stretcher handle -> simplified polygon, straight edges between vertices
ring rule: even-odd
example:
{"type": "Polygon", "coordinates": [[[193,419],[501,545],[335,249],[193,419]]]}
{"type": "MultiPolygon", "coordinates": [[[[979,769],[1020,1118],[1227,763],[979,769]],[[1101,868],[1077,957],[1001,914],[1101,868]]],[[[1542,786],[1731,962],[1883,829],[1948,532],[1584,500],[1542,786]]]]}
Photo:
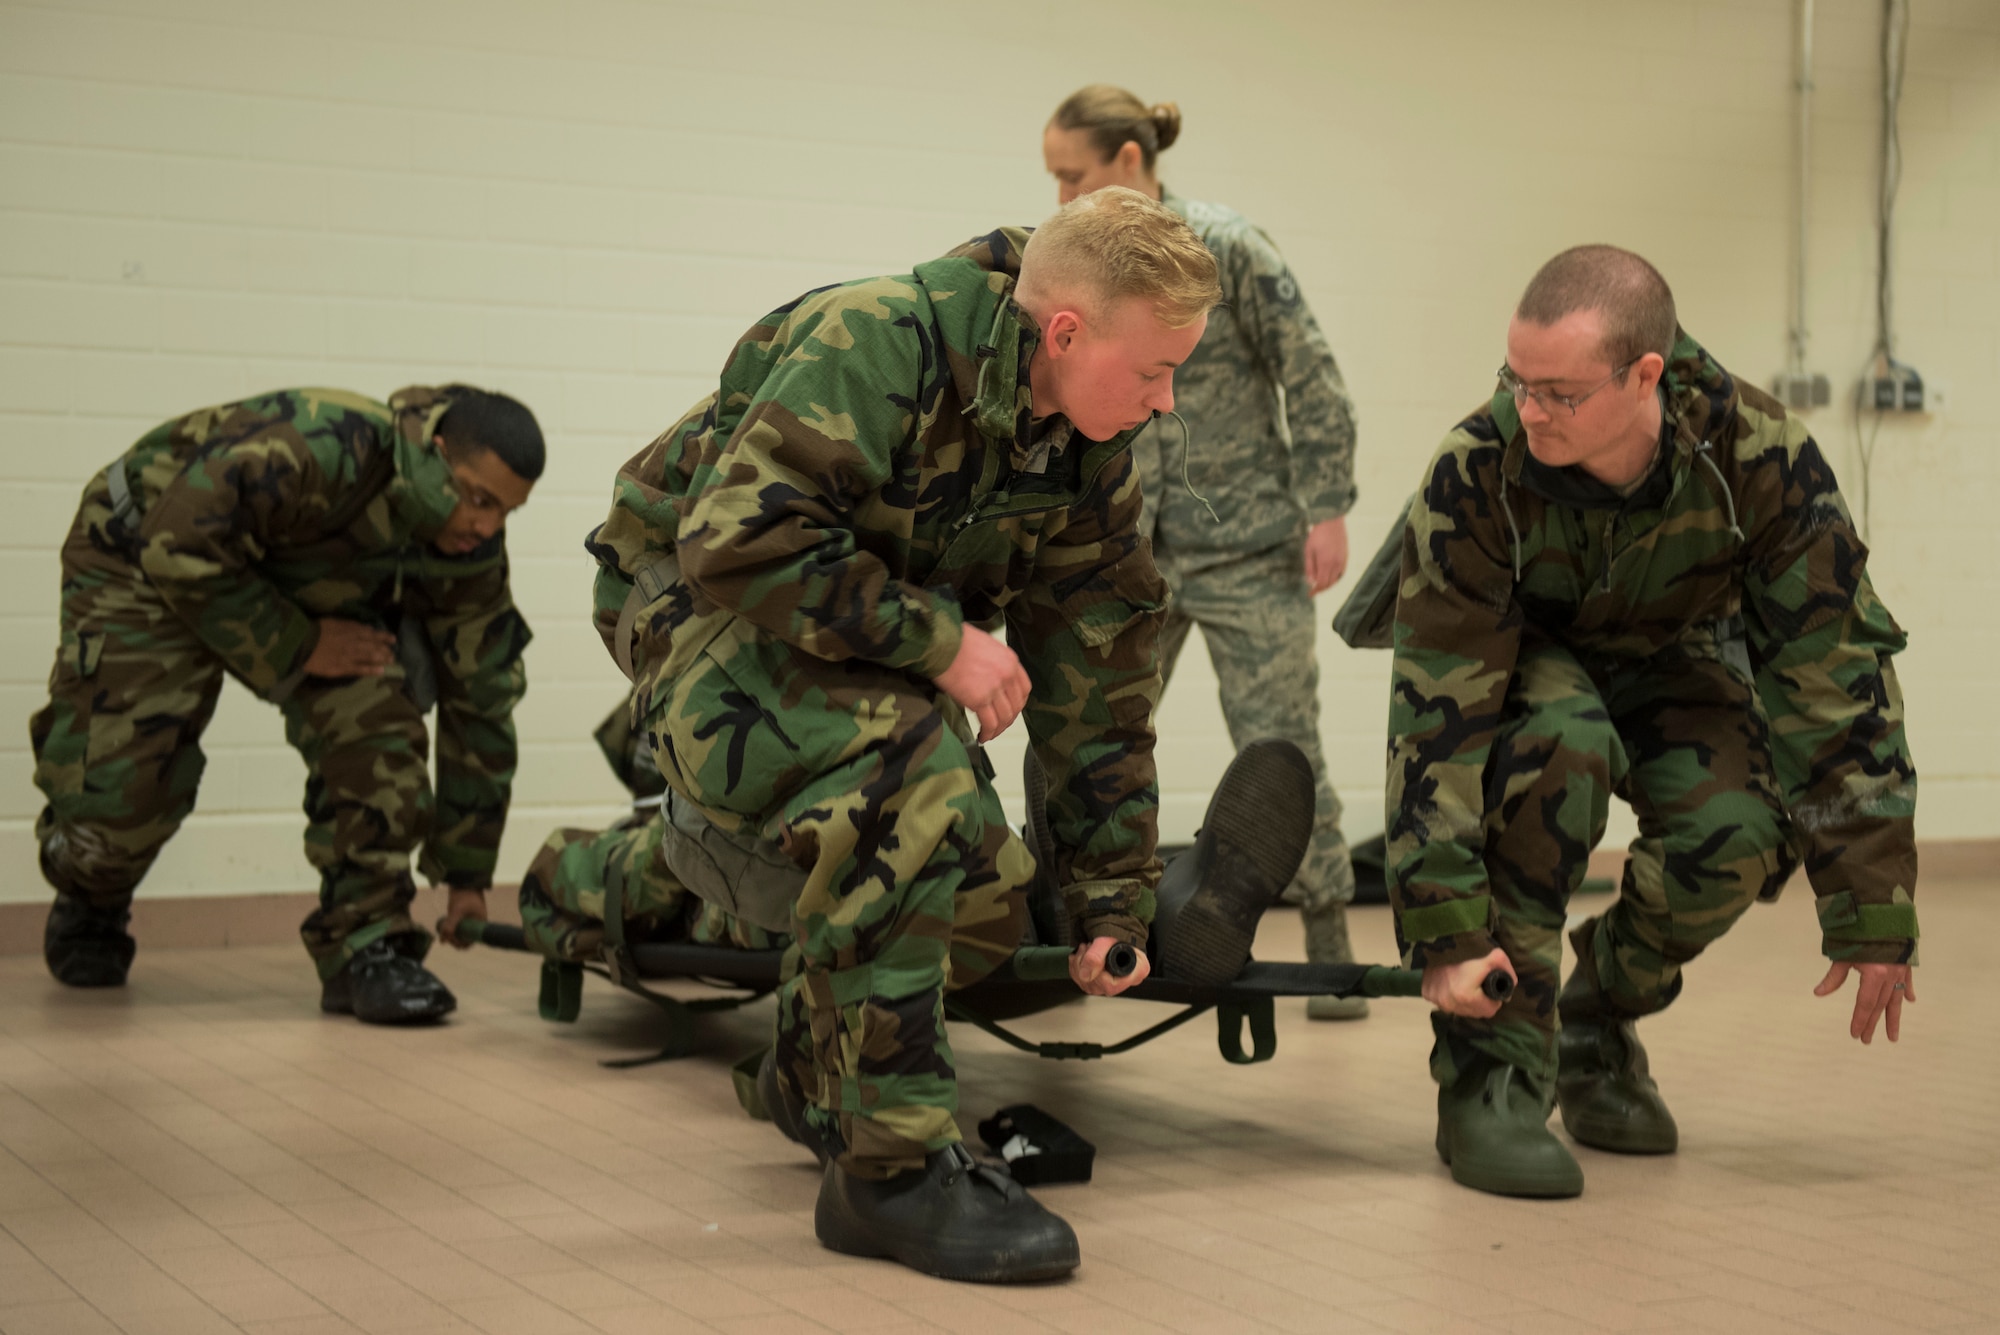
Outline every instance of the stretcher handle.
{"type": "MultiPolygon", "coordinates": [[[[1368,969],[1363,976],[1360,991],[1365,996],[1421,997],[1422,972],[1379,966],[1368,969]]],[[[1515,979],[1503,970],[1494,969],[1482,980],[1481,991],[1489,998],[1503,1003],[1511,997],[1515,988],[1515,979]]]]}
{"type": "MultiPolygon", "coordinates": [[[[1069,965],[1073,951],[1063,947],[1049,946],[1045,947],[1023,947],[1013,955],[1012,966],[1015,977],[1029,982],[1069,979],[1069,965]]],[[[1106,956],[1105,969],[1110,976],[1123,978],[1130,975],[1137,966],[1137,952],[1130,944],[1115,941],[1106,956]]]]}
{"type": "Polygon", "coordinates": [[[465,945],[483,945],[490,948],[525,952],[529,950],[522,927],[465,916],[456,924],[455,939],[465,945]]]}

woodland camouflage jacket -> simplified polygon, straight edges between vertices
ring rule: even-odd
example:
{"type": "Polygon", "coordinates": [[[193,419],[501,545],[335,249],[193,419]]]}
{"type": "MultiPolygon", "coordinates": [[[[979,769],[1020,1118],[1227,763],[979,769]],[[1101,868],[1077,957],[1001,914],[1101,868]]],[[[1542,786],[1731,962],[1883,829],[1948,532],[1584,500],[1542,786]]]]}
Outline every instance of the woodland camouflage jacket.
{"type": "Polygon", "coordinates": [[[512,712],[526,690],[522,654],[530,633],[511,600],[503,533],[464,556],[447,556],[429,545],[459,499],[448,466],[430,442],[450,400],[450,387],[398,391],[387,405],[338,389],[283,390],[189,414],[152,430],[111,467],[124,470],[135,505],[126,533],[102,535],[108,544],[132,543],[144,578],[246,687],[268,700],[281,700],[297,687],[316,642],[318,618],[339,617],[398,633],[405,612],[420,618],[434,654],[438,691],[436,809],[422,864],[426,875],[458,886],[488,885],[509,803],[517,752],[512,712]],[[356,511],[357,491],[371,493],[356,511]]]}
{"type": "Polygon", "coordinates": [[[1143,944],[1158,875],[1152,712],[1159,693],[1156,634],[1167,595],[1139,529],[1140,488],[1126,433],[1101,444],[1073,434],[1063,418],[1033,420],[1028,370],[1039,332],[1010,299],[1026,232],[1005,228],[902,275],[866,279],[812,292],[760,320],[739,340],[713,394],[620,470],[611,514],[587,544],[598,560],[597,624],[617,657],[620,615],[636,579],[644,589],[628,642],[640,715],[663,709],[675,681],[701,653],[726,654],[730,676],[786,728],[812,733],[812,685],[856,661],[902,671],[925,686],[953,661],[964,624],[1002,623],[1033,684],[1024,723],[1049,777],[1049,816],[1057,841],[1074,855],[1058,872],[1085,930],[1143,944]],[[677,550],[678,572],[648,586],[645,572],[677,550]]]}
{"type": "Polygon", "coordinates": [[[1396,617],[1386,809],[1391,886],[1405,939],[1429,963],[1481,957],[1491,948],[1491,910],[1482,861],[1483,773],[1524,632],[1543,635],[1585,661],[1647,658],[1673,644],[1727,657],[1737,623],[1769,729],[1780,788],[1815,895],[1828,956],[1857,963],[1910,961],[1917,938],[1913,828],[1916,784],[1891,657],[1906,641],[1865,575],[1866,554],[1827,464],[1803,425],[1768,396],[1737,381],[1683,333],[1664,376],[1663,477],[1617,508],[1561,503],[1522,483],[1527,444],[1511,396],[1503,389],[1446,437],[1409,512],[1396,617]]]}

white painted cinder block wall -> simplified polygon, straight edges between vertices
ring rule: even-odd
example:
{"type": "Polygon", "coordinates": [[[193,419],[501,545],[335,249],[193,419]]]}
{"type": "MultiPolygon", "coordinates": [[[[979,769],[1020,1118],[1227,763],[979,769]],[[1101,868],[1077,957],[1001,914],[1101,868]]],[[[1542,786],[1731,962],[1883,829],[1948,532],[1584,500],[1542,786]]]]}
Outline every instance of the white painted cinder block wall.
{"type": "MultiPolygon", "coordinates": [[[[1098,79],[1182,103],[1187,129],[1161,168],[1179,192],[1234,204],[1277,237],[1330,336],[1359,406],[1361,502],[1351,521],[1356,566],[1375,548],[1442,431],[1489,391],[1511,302],[1541,259],[1579,240],[1613,240],[1647,253],[1674,283],[1686,325],[1744,377],[1763,383],[1784,361],[1791,270],[1793,5],[1786,0],[1332,2],[848,3],[300,3],[296,0],[90,0],[0,6],[0,481],[0,841],[0,901],[42,899],[29,833],[38,804],[25,737],[56,644],[57,547],[85,478],[159,419],[264,388],[322,382],[384,396],[403,384],[462,378],[514,392],[538,411],[554,447],[547,479],[512,529],[518,599],[535,628],[519,784],[501,878],[514,879],[549,826],[608,819],[620,797],[587,737],[623,684],[585,623],[590,567],[580,548],[617,465],[704,391],[734,336],[758,314],[812,285],[906,266],[1001,222],[1034,222],[1054,206],[1037,154],[1040,127],[1063,94],[1098,79]]],[[[2000,469],[2000,6],[1989,0],[1914,0],[1903,122],[1904,173],[1896,251],[1899,352],[1954,391],[1946,415],[1881,429],[1871,502],[1876,581],[1913,638],[1902,667],[1929,839],[2000,835],[2000,721],[1985,692],[2000,645],[1992,614],[2000,469]]],[[[1848,387],[1871,340],[1877,4],[1821,0],[1811,239],[1812,364],[1848,387]]],[[[195,895],[312,888],[299,848],[301,770],[272,711],[232,686],[212,729],[200,810],[154,871],[148,894],[195,895]]],[[[1355,838],[1379,831],[1387,656],[1349,652],[1323,631],[1324,736],[1355,838]]],[[[1229,750],[1203,656],[1191,652],[1161,717],[1165,835],[1188,836],[1229,750]]],[[[1856,431],[1848,413],[1822,410],[1812,422],[1858,506],[1856,431]]],[[[1010,794],[1019,745],[997,755],[1010,794]]]]}

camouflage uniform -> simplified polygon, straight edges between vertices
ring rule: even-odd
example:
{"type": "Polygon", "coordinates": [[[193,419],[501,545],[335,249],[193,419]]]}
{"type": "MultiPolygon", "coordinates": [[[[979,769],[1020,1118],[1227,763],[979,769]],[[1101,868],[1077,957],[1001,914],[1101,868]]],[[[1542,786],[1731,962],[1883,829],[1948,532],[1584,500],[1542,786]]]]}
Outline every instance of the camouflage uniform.
{"type": "Polygon", "coordinates": [[[1892,656],[1906,641],[1865,577],[1865,555],[1830,471],[1805,427],[1682,335],[1667,366],[1660,460],[1629,496],[1531,458],[1512,398],[1504,389],[1445,438],[1409,517],[1396,618],[1387,816],[1391,889],[1407,962],[1414,968],[1474,959],[1501,945],[1519,972],[1521,988],[1490,1022],[1437,1016],[1433,1072],[1444,1085],[1479,1054],[1552,1078],[1558,1015],[1618,1021],[1659,1011],[1681,991],[1683,967],[1757,899],[1775,894],[1802,857],[1815,891],[1828,956],[1852,962],[1915,962],[1915,788],[1892,656]],[[1557,997],[1564,908],[1602,831],[1613,792],[1634,805],[1640,824],[1618,903],[1571,935],[1579,963],[1557,997]]]}
{"type": "MultiPolygon", "coordinates": [[[[662,857],[664,825],[656,812],[634,815],[604,831],[564,828],[551,833],[523,878],[519,898],[523,926],[532,948],[549,957],[574,962],[602,962],[606,935],[603,926],[610,902],[618,902],[627,940],[687,942],[759,950],[787,944],[787,940],[734,917],[694,896],[667,868],[662,857]]],[[[633,725],[630,696],[602,722],[594,736],[613,770],[637,798],[657,797],[666,788],[633,725]]]]}
{"type": "Polygon", "coordinates": [[[610,516],[589,542],[600,563],[599,626],[635,672],[635,709],[666,783],[719,826],[777,843],[808,875],[791,917],[802,965],[781,1000],[781,1044],[814,1052],[803,1082],[816,1126],[836,1131],[849,1172],[884,1177],[957,1140],[955,1080],[940,998],[997,966],[1020,942],[1034,857],[1010,830],[964,714],[932,684],[957,653],[962,623],[1004,625],[1033,685],[1023,722],[1051,781],[1050,821],[1072,851],[1061,877],[1084,931],[1144,945],[1158,871],[1151,716],[1158,697],[1157,628],[1166,593],[1138,531],[1140,489],[1125,435],[1100,444],[1074,435],[1061,417],[1032,422],[1028,368],[1039,334],[1010,299],[1025,233],[1007,229],[905,273],[812,292],[755,324],[733,350],[717,391],[621,470],[610,516]]]}
{"type": "Polygon", "coordinates": [[[549,957],[572,962],[601,962],[604,958],[607,900],[614,892],[620,904],[625,939],[634,942],[670,941],[758,950],[786,946],[789,940],[734,917],[694,896],[666,866],[661,857],[662,822],[657,814],[635,816],[603,831],[563,828],[551,834],[524,876],[519,896],[522,922],[530,947],[549,957]]]}
{"type": "Polygon", "coordinates": [[[1188,430],[1166,417],[1146,428],[1135,446],[1147,505],[1141,524],[1174,597],[1161,636],[1162,678],[1169,678],[1191,627],[1200,625],[1216,673],[1222,708],[1235,748],[1266,737],[1289,740],[1305,751],[1315,774],[1317,808],[1313,842],[1288,894],[1315,910],[1353,899],[1354,877],[1340,827],[1341,807],[1327,776],[1320,738],[1316,629],[1302,555],[1308,527],[1346,514],[1356,498],[1352,472],[1355,437],[1353,410],[1332,354],[1281,255],[1266,235],[1237,213],[1218,205],[1182,199],[1163,189],[1163,203],[1187,220],[1216,257],[1225,295],[1192,357],[1176,373],[1176,407],[1188,430]]]}
{"type": "Polygon", "coordinates": [[[502,536],[463,556],[445,556],[428,544],[458,503],[449,468],[429,442],[450,401],[447,390],[410,388],[382,404],[339,390],[287,390],[196,412],[156,428],[90,482],[62,552],[61,640],[46,705],[31,722],[37,784],[48,799],[37,825],[45,874],[58,891],[106,905],[130,894],[193,806],[205,759],[199,745],[227,672],[283,711],[288,739],[307,761],[305,854],[321,875],[321,904],[301,930],[323,978],[338,972],[353,952],[391,933],[420,933],[408,916],[411,852],[423,842],[422,872],[455,888],[489,885],[516,762],[512,712],[525,687],[521,655],[530,633],[511,603],[502,536]],[[425,714],[408,694],[400,662],[381,677],[310,679],[303,670],[327,616],[427,638],[436,667],[438,787],[432,800],[425,714]],[[132,504],[119,514],[110,472],[120,469],[132,504]]]}

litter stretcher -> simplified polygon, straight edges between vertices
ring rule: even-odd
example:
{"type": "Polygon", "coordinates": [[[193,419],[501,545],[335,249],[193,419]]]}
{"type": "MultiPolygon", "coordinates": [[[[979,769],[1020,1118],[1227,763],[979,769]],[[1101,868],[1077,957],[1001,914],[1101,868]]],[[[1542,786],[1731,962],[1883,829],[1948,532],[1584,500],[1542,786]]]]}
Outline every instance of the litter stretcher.
{"type": "MultiPolygon", "coordinates": [[[[1019,1050],[1050,1060],[1092,1060],[1127,1052],[1213,1010],[1216,1014],[1218,1047],[1225,1061],[1240,1065],[1269,1061],[1277,1049],[1274,1004],[1280,997],[1413,997],[1421,995],[1421,973],[1388,966],[1248,961],[1234,979],[1222,985],[1195,985],[1156,974],[1115,998],[1167,1003],[1182,1008],[1162,1021],[1114,1043],[1027,1040],[1002,1023],[1048,1010],[1081,996],[1068,973],[1069,947],[1024,945],[1000,971],[945,999],[948,1018],[974,1025],[1019,1050]]],[[[684,1056],[692,1050],[695,1015],[737,1008],[774,992],[781,983],[786,952],[676,943],[629,943],[608,950],[605,964],[543,960],[539,1005],[544,1020],[573,1023],[580,1012],[583,976],[592,973],[659,1007],[669,1020],[668,1041],[656,1055],[604,1063],[621,1068],[684,1056]],[[672,981],[694,982],[718,989],[723,995],[685,999],[657,991],[651,984],[672,981]]],[[[458,925],[458,940],[493,948],[534,953],[518,927],[465,918],[458,925]]],[[[1482,990],[1498,1001],[1511,995],[1515,980],[1497,969],[1485,978],[1482,990]]],[[[1137,962],[1130,946],[1119,945],[1107,963],[1114,975],[1128,974],[1137,962]]]]}

